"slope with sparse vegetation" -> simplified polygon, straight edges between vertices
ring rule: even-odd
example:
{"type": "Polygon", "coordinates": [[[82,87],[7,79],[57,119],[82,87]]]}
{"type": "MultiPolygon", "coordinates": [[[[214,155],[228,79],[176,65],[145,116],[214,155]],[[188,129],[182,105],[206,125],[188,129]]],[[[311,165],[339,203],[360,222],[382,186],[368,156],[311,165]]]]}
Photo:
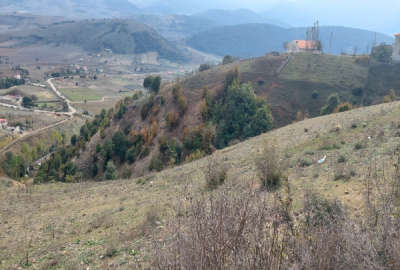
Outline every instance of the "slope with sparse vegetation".
{"type": "Polygon", "coordinates": [[[190,269],[195,265],[205,269],[212,265],[220,265],[222,269],[232,269],[231,265],[240,263],[242,269],[254,269],[245,261],[234,261],[239,258],[251,258],[260,266],[268,265],[273,269],[294,265],[302,265],[308,269],[320,269],[321,265],[346,269],[373,269],[377,266],[395,270],[398,265],[398,237],[395,231],[398,225],[396,192],[398,171],[392,164],[398,164],[400,127],[400,104],[395,102],[307,120],[276,130],[234,146],[218,151],[211,157],[136,179],[97,183],[91,182],[76,184],[18,185],[5,181],[1,187],[0,228],[2,232],[0,260],[5,269],[22,267],[76,269],[82,267],[127,269],[138,268],[165,269],[172,265],[179,265],[184,269],[190,269]],[[216,257],[207,252],[198,251],[217,246],[221,255],[216,257]],[[256,238],[265,252],[251,253],[256,238]],[[274,173],[270,176],[259,161],[264,161],[274,173]],[[279,179],[279,185],[265,183],[264,179],[279,179]],[[226,260],[222,268],[220,259],[224,254],[226,260]],[[215,227],[223,234],[215,234],[215,227]],[[225,247],[225,240],[233,245],[225,247]],[[284,236],[283,242],[274,241],[284,236]],[[261,254],[272,259],[267,261],[261,254]]]}
{"type": "MultiPolygon", "coordinates": [[[[393,90],[378,87],[370,94],[368,79],[371,75],[375,82],[388,78],[372,74],[371,69],[379,65],[364,57],[357,57],[301,54],[293,56],[270,56],[218,66],[191,76],[182,81],[166,84],[159,89],[160,81],[155,77],[147,77],[143,85],[152,92],[142,97],[137,95],[126,98],[117,105],[115,109],[103,112],[92,121],[83,126],[73,144],[64,149],[41,168],[36,178],[36,182],[61,181],[76,181],[82,177],[100,180],[144,175],[151,171],[157,171],[198,159],[215,151],[258,135],[275,127],[281,127],[293,122],[316,116],[351,110],[357,107],[396,100],[398,94],[393,90]],[[53,164],[55,160],[63,160],[62,164],[53,164]],[[70,170],[74,174],[66,178],[70,170]],[[120,173],[114,173],[116,167],[120,173]]],[[[395,75],[385,87],[396,86],[395,75]]]]}

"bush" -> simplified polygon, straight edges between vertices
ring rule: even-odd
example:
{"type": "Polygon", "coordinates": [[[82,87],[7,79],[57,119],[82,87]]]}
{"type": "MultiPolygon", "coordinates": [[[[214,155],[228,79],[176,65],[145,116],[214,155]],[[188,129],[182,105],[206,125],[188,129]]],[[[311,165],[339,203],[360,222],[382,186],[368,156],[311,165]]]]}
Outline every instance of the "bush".
{"type": "Polygon", "coordinates": [[[225,182],[227,177],[227,171],[226,166],[222,164],[218,158],[219,157],[209,157],[208,160],[207,166],[204,172],[206,183],[207,189],[212,190],[216,189],[217,188],[225,182]]]}
{"type": "Polygon", "coordinates": [[[312,161],[308,159],[300,159],[299,162],[299,166],[302,167],[308,167],[312,165],[312,161]]]}
{"type": "Polygon", "coordinates": [[[141,110],[141,114],[142,120],[145,120],[149,114],[152,110],[154,105],[154,95],[152,95],[143,105],[141,110]]]}
{"type": "Polygon", "coordinates": [[[181,115],[182,115],[186,112],[187,108],[187,99],[184,95],[183,90],[183,86],[179,83],[173,87],[172,92],[174,100],[178,107],[178,109],[181,115]]]}
{"type": "Polygon", "coordinates": [[[261,154],[257,157],[255,162],[257,174],[263,188],[270,192],[276,190],[280,187],[282,182],[285,178],[283,175],[278,153],[275,146],[267,142],[266,141],[261,154]]]}
{"type": "Polygon", "coordinates": [[[201,72],[211,69],[211,65],[209,64],[201,64],[199,68],[199,72],[201,72]]]}
{"type": "Polygon", "coordinates": [[[166,119],[167,125],[170,131],[176,128],[179,124],[179,117],[178,113],[174,112],[169,112],[167,115],[166,119]]]}
{"type": "Polygon", "coordinates": [[[313,90],[312,97],[314,99],[318,99],[319,95],[319,92],[315,90],[314,92],[313,90]]]}
{"type": "Polygon", "coordinates": [[[321,115],[325,115],[333,113],[334,111],[338,106],[340,102],[339,96],[336,92],[328,97],[327,104],[321,110],[321,115]]]}
{"type": "Polygon", "coordinates": [[[230,55],[225,55],[227,56],[224,56],[222,64],[225,65],[230,64],[234,62],[234,58],[230,55]]]}
{"type": "MultiPolygon", "coordinates": [[[[218,126],[217,141],[217,146],[220,148],[227,146],[231,141],[236,139],[243,140],[247,138],[257,136],[273,128],[273,119],[269,107],[264,100],[257,99],[251,85],[245,84],[241,85],[238,81],[234,81],[234,83],[229,87],[225,101],[225,103],[222,107],[222,111],[220,115],[220,119],[217,119],[218,126]]],[[[220,104],[216,104],[217,107],[220,104]]]]}
{"type": "Polygon", "coordinates": [[[108,164],[107,162],[104,178],[105,176],[105,180],[115,180],[117,177],[117,171],[115,166],[113,162],[114,161],[108,161],[108,164]]]}
{"type": "Polygon", "coordinates": [[[345,163],[347,160],[345,156],[344,155],[340,155],[337,162],[340,163],[345,163]]]}
{"type": "Polygon", "coordinates": [[[187,99],[184,95],[180,95],[178,98],[177,102],[178,106],[178,109],[181,115],[182,115],[186,112],[188,104],[187,101],[187,99]]]}
{"type": "Polygon", "coordinates": [[[352,104],[351,104],[347,102],[345,103],[341,103],[343,104],[338,105],[334,112],[337,113],[348,111],[352,110],[353,108],[352,104]]]}
{"type": "Polygon", "coordinates": [[[152,158],[152,159],[150,163],[149,168],[150,171],[154,171],[155,170],[159,172],[162,171],[163,167],[163,163],[160,158],[156,157],[152,158]]]}
{"type": "Polygon", "coordinates": [[[149,76],[144,79],[143,86],[144,88],[149,90],[156,94],[159,92],[161,84],[161,77],[159,76],[149,76]]]}
{"type": "Polygon", "coordinates": [[[360,150],[366,148],[366,144],[363,142],[359,142],[355,144],[354,149],[356,150],[360,150]]]}

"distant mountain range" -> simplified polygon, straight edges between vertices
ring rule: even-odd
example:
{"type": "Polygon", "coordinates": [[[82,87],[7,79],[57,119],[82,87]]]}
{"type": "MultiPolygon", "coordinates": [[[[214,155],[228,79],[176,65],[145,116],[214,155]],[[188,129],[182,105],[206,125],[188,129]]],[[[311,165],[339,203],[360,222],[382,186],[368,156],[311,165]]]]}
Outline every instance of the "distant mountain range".
{"type": "Polygon", "coordinates": [[[254,23],[262,23],[271,24],[283,27],[289,27],[291,26],[277,19],[270,19],[266,16],[259,14],[248,9],[226,10],[216,9],[212,9],[203,12],[194,14],[193,17],[199,17],[197,18],[207,19],[214,22],[217,25],[221,26],[236,25],[254,23]]]}
{"type": "MultiPolygon", "coordinates": [[[[201,51],[222,56],[228,54],[240,57],[254,57],[263,55],[268,52],[275,51],[280,52],[284,51],[284,43],[293,40],[306,38],[306,28],[283,28],[278,26],[267,24],[242,24],[244,25],[227,26],[217,27],[194,35],[187,40],[188,45],[201,51]]],[[[354,50],[358,53],[365,53],[372,45],[375,40],[375,33],[370,31],[345,27],[331,26],[325,26],[320,29],[322,42],[324,51],[329,53],[338,54],[343,52],[352,54],[354,50]],[[330,41],[332,35],[332,41],[330,41]]],[[[377,33],[376,38],[377,45],[382,42],[389,43],[393,43],[393,38],[385,34],[377,33]]]]}
{"type": "Polygon", "coordinates": [[[266,17],[247,9],[229,10],[222,10],[215,9],[191,15],[176,15],[154,14],[139,14],[132,16],[137,20],[152,27],[168,39],[173,40],[178,40],[188,38],[201,32],[215,28],[214,27],[235,25],[251,23],[266,23],[284,27],[290,27],[290,26],[278,20],[271,20],[266,17]]]}

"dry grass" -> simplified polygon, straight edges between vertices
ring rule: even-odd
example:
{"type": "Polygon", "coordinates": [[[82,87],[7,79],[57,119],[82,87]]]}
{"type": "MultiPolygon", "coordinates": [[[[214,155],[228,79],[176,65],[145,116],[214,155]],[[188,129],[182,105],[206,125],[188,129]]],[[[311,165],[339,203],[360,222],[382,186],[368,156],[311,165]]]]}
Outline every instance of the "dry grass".
{"type": "MultiPolygon", "coordinates": [[[[176,211],[176,206],[183,196],[189,192],[194,197],[205,192],[206,181],[204,173],[209,163],[206,158],[195,162],[137,179],[101,183],[59,184],[40,185],[27,189],[16,186],[0,188],[0,257],[0,269],[14,269],[28,262],[28,268],[37,269],[50,265],[54,269],[136,269],[146,268],[150,260],[152,246],[148,234],[162,230],[168,217],[185,214],[176,211]]],[[[377,165],[373,172],[390,173],[393,163],[394,150],[399,143],[399,129],[400,103],[391,103],[308,120],[277,130],[223,150],[216,153],[222,165],[228,167],[226,186],[236,186],[238,192],[256,178],[255,159],[262,151],[265,140],[276,141],[276,147],[282,154],[282,160],[288,164],[287,175],[293,197],[293,210],[303,208],[302,198],[308,188],[312,187],[316,192],[329,199],[338,199],[356,215],[364,215],[363,209],[366,175],[370,174],[371,163],[377,165]],[[345,167],[356,172],[355,176],[347,180],[334,180],[334,173],[340,155],[346,155],[345,167]],[[339,145],[340,149],[320,150],[327,138],[334,138],[339,145]],[[366,148],[354,152],[354,144],[367,137],[368,142],[366,148]],[[298,166],[298,160],[306,157],[313,162],[309,167],[298,166]],[[321,165],[317,161],[326,155],[326,161],[321,165]],[[354,122],[361,123],[355,128],[351,128],[354,122]]]]}

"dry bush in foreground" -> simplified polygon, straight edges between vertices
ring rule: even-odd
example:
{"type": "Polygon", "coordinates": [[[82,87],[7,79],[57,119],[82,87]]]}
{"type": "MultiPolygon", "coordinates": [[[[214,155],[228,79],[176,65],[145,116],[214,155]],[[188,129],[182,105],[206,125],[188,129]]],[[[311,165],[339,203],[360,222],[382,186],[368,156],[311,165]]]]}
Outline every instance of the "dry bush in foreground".
{"type": "Polygon", "coordinates": [[[400,269],[400,220],[399,209],[400,173],[400,158],[392,178],[381,181],[375,174],[374,181],[368,181],[367,214],[358,218],[354,218],[347,214],[343,206],[337,201],[330,201],[311,191],[306,191],[302,210],[299,214],[292,211],[290,186],[286,180],[280,193],[268,193],[256,191],[251,187],[246,191],[226,185],[217,192],[200,198],[191,198],[186,201],[187,209],[179,210],[180,214],[172,221],[165,233],[167,239],[155,241],[153,267],[159,269],[222,269],[327,269],[400,269]]]}

